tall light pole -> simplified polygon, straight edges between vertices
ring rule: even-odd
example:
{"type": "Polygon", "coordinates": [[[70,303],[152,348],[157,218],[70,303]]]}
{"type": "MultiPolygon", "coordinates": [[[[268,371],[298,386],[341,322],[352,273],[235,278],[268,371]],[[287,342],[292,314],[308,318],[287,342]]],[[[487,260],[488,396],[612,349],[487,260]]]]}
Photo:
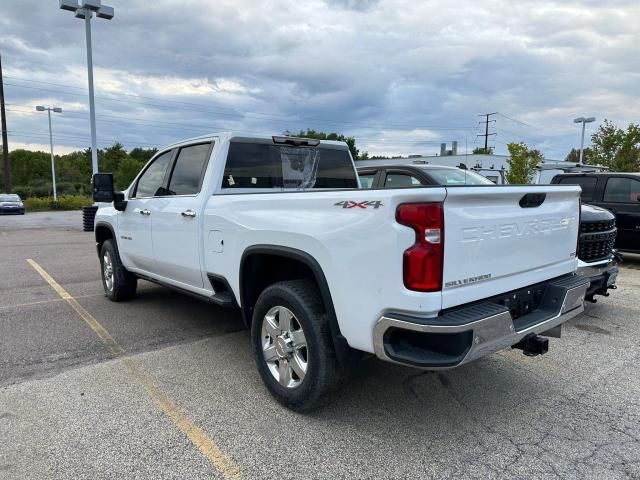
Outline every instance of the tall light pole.
{"type": "Polygon", "coordinates": [[[52,182],[54,201],[57,201],[57,195],[55,175],[55,167],[52,136],[51,111],[58,113],[62,113],[62,109],[58,107],[53,107],[55,108],[40,106],[36,106],[36,111],[47,111],[48,113],[49,134],[50,140],[51,167],[52,177],[52,182]]]}
{"type": "Polygon", "coordinates": [[[92,49],[91,38],[91,19],[94,13],[99,18],[110,20],[114,17],[114,11],[113,7],[102,5],[100,0],[81,0],[80,4],[75,0],[59,0],[60,9],[74,12],[76,18],[84,19],[85,23],[88,78],[91,134],[92,170],[94,174],[98,172],[97,144],[96,135],[94,94],[93,75],[92,49]]]}
{"type": "Polygon", "coordinates": [[[595,117],[578,117],[573,120],[574,123],[582,123],[581,145],[580,148],[579,163],[582,164],[583,158],[584,137],[585,133],[585,127],[586,123],[590,123],[595,121],[595,117]]]}

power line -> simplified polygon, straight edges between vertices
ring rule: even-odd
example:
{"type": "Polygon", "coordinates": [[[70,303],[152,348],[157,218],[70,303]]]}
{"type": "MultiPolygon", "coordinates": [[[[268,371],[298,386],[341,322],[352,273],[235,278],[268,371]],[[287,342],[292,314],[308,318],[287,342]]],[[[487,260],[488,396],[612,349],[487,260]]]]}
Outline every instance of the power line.
{"type": "MultiPolygon", "coordinates": [[[[220,127],[201,125],[164,122],[136,117],[130,117],[115,115],[108,115],[102,114],[97,116],[98,123],[107,123],[121,125],[123,120],[127,123],[134,125],[155,128],[195,132],[199,134],[209,134],[215,131],[220,131],[220,127]],[[192,126],[197,128],[190,128],[192,126]]],[[[426,145],[439,145],[440,141],[419,139],[413,140],[408,140],[379,137],[365,136],[354,135],[354,137],[358,142],[381,143],[390,143],[400,145],[409,145],[413,146],[426,145]]],[[[6,111],[19,113],[26,115],[33,115],[37,114],[30,109],[13,106],[6,111]]],[[[71,115],[71,118],[86,118],[86,112],[65,110],[65,116],[71,115]]],[[[244,133],[255,134],[271,134],[271,131],[249,132],[243,130],[244,133]]]]}
{"type": "Polygon", "coordinates": [[[534,128],[534,126],[525,122],[521,121],[503,114],[499,112],[497,112],[497,114],[505,118],[514,122],[522,125],[527,127],[534,128]]]}
{"type": "MultiPolygon", "coordinates": [[[[395,129],[418,128],[443,131],[450,130],[472,130],[474,127],[462,126],[456,126],[444,127],[428,125],[388,124],[372,123],[342,122],[330,119],[323,119],[312,117],[296,117],[237,109],[233,111],[223,111],[193,103],[128,94],[120,93],[116,95],[130,97],[136,100],[140,98],[154,100],[150,102],[134,101],[137,105],[154,106],[161,108],[170,108],[216,114],[226,116],[252,118],[258,120],[269,120],[277,122],[300,122],[304,119],[314,122],[323,123],[329,125],[347,126],[367,129],[380,128],[395,129]],[[158,102],[181,104],[181,106],[169,106],[158,102]],[[249,117],[253,115],[258,117],[249,117]]],[[[63,95],[86,96],[82,93],[70,92],[58,89],[54,89],[24,85],[13,83],[5,83],[11,86],[20,88],[58,93],[63,95]]],[[[131,100],[127,100],[102,96],[95,96],[101,100],[131,104],[131,100]]],[[[47,82],[34,81],[12,77],[19,80],[57,86],[63,86],[60,84],[51,84],[47,82]]],[[[79,88],[65,86],[63,88],[79,88]]]]}
{"type": "MultiPolygon", "coordinates": [[[[38,137],[47,137],[50,135],[43,133],[25,132],[12,130],[7,132],[12,136],[37,138],[38,137]]],[[[90,138],[75,135],[55,134],[52,138],[57,139],[61,138],[63,139],[67,139],[90,142],[90,138]]],[[[149,142],[145,142],[125,141],[125,143],[142,146],[146,146],[153,145],[149,142]]],[[[116,143],[122,143],[121,141],[115,140],[101,140],[102,145],[112,145],[116,143]]]]}

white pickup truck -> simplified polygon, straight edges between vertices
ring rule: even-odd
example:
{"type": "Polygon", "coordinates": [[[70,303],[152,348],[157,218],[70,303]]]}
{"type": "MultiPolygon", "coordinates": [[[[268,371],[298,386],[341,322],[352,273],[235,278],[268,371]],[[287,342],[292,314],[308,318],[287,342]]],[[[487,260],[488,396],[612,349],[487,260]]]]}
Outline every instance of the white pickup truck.
{"type": "Polygon", "coordinates": [[[221,305],[241,308],[243,320],[250,329],[257,369],[271,394],[290,409],[308,410],[333,386],[359,352],[369,352],[384,360],[427,369],[453,368],[512,345],[532,355],[547,351],[547,336],[557,336],[561,324],[581,312],[589,280],[575,274],[581,190],[575,186],[438,186],[419,188],[361,189],[349,150],[344,143],[287,137],[220,134],[178,142],[157,152],[125,192],[115,192],[111,174],[96,174],[93,180],[94,200],[103,203],[96,214],[95,234],[106,295],[116,302],[134,297],[138,278],[149,280],[221,305]]]}

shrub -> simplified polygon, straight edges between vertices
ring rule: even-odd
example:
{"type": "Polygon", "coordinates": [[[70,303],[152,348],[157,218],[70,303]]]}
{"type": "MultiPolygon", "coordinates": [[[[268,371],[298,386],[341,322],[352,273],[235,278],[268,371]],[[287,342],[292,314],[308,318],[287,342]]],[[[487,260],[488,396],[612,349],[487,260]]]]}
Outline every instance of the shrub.
{"type": "Polygon", "coordinates": [[[24,200],[25,208],[27,212],[53,210],[79,210],[84,206],[92,205],[93,202],[91,197],[78,195],[62,195],[57,197],[59,198],[55,202],[52,197],[32,197],[24,200]]]}

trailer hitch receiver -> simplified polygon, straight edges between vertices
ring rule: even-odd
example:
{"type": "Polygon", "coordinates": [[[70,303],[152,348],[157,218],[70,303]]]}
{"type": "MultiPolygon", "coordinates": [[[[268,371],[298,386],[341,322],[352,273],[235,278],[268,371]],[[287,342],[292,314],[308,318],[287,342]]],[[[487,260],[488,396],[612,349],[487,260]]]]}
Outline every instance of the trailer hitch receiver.
{"type": "Polygon", "coordinates": [[[525,355],[530,356],[535,356],[547,353],[548,351],[549,342],[547,338],[537,335],[533,334],[526,337],[516,344],[511,347],[513,348],[522,350],[525,355]]]}

